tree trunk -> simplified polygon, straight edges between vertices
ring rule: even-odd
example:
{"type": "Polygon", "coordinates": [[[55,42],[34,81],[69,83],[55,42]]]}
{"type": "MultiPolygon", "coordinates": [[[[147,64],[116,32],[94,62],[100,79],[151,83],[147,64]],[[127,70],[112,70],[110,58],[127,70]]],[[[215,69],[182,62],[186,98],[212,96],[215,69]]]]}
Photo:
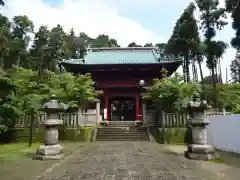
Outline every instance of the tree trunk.
{"type": "Polygon", "coordinates": [[[32,145],[33,135],[33,130],[34,126],[33,128],[34,124],[35,116],[36,115],[32,114],[31,117],[29,129],[29,147],[33,146],[32,145]]]}
{"type": "Polygon", "coordinates": [[[216,91],[216,80],[215,67],[213,63],[212,62],[211,69],[212,82],[213,88],[213,101],[214,107],[215,109],[217,104],[216,91]]]}
{"type": "Polygon", "coordinates": [[[17,57],[16,66],[19,67],[20,65],[20,56],[18,54],[17,57]]]}
{"type": "Polygon", "coordinates": [[[0,67],[4,68],[4,59],[2,55],[0,55],[0,67]]]}
{"type": "Polygon", "coordinates": [[[186,75],[185,74],[186,78],[186,82],[190,82],[190,78],[189,69],[189,59],[188,55],[189,54],[185,55],[184,60],[185,58],[185,73],[186,75]]]}
{"type": "Polygon", "coordinates": [[[183,78],[184,82],[186,82],[186,78],[185,67],[185,60],[184,58],[184,62],[182,66],[183,70],[183,78]]]}
{"type": "Polygon", "coordinates": [[[201,83],[203,80],[203,73],[201,63],[201,59],[200,55],[198,55],[197,60],[199,68],[200,73],[201,83]]]}

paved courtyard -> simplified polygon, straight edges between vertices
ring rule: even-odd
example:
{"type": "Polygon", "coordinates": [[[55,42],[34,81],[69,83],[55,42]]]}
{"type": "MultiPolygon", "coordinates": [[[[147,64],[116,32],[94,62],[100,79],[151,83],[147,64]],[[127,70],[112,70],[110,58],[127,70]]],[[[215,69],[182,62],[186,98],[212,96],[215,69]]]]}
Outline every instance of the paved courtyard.
{"type": "MultiPolygon", "coordinates": [[[[164,145],[160,145],[155,143],[145,142],[97,142],[92,144],[92,147],[83,152],[77,152],[70,157],[63,161],[57,166],[44,173],[37,179],[44,180],[238,180],[236,179],[231,179],[217,171],[215,173],[207,168],[203,168],[203,164],[183,158],[185,157],[170,154],[165,152],[164,145]]],[[[213,166],[217,166],[220,164],[216,164],[213,166]]]]}

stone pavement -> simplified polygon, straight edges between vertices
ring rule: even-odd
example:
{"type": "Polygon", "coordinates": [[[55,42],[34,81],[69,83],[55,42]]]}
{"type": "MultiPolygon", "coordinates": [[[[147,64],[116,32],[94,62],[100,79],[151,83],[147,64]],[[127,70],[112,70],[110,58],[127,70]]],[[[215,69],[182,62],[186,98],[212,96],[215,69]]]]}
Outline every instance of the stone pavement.
{"type": "Polygon", "coordinates": [[[87,149],[87,151],[76,153],[71,157],[55,168],[53,168],[49,171],[44,173],[39,179],[42,180],[239,180],[237,179],[231,179],[218,172],[214,173],[214,172],[202,167],[202,164],[187,159],[182,156],[166,153],[166,149],[164,145],[160,145],[156,143],[144,142],[97,142],[92,144],[92,147],[87,149]]]}

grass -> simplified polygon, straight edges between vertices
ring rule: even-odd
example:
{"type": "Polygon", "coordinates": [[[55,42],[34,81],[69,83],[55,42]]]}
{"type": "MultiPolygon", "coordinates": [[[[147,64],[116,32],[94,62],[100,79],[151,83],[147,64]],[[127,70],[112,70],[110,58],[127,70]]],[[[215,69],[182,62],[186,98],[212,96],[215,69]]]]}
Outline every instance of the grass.
{"type": "Polygon", "coordinates": [[[221,163],[227,164],[232,166],[240,168],[240,154],[231,152],[228,152],[220,150],[216,150],[217,158],[215,159],[222,159],[220,160],[216,160],[216,162],[221,163]]]}
{"type": "Polygon", "coordinates": [[[215,158],[209,161],[211,162],[218,163],[222,164],[225,163],[224,159],[222,157],[219,157],[215,158]]]}
{"type": "Polygon", "coordinates": [[[23,158],[30,154],[31,154],[36,151],[36,150],[40,145],[40,143],[35,143],[30,147],[29,148],[27,143],[9,143],[11,144],[6,144],[0,145],[0,159],[1,161],[5,159],[6,160],[16,160],[16,158],[23,158]]]}
{"type": "MultiPolygon", "coordinates": [[[[47,160],[49,161],[34,160],[35,154],[37,149],[40,145],[40,143],[34,143],[33,142],[32,147],[28,147],[28,143],[14,143],[10,144],[6,144],[4,145],[0,144],[0,172],[1,176],[0,179],[7,180],[32,180],[42,172],[56,163],[60,161],[58,160],[47,160]]],[[[64,147],[63,149],[65,157],[79,149],[86,149],[90,147],[91,143],[73,142],[60,142],[60,144],[64,147]]]]}

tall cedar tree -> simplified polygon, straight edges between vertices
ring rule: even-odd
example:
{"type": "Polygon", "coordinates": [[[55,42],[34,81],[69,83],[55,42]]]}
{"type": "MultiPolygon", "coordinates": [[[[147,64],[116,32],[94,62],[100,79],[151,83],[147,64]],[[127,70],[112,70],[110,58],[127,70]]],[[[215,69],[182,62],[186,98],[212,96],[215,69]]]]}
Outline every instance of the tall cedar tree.
{"type": "Polygon", "coordinates": [[[226,8],[227,11],[231,13],[231,16],[233,20],[232,26],[233,28],[236,32],[235,31],[235,36],[232,40],[231,42],[232,46],[238,50],[240,50],[240,0],[225,0],[226,8]]]}
{"type": "Polygon", "coordinates": [[[183,57],[184,59],[183,67],[184,75],[184,80],[189,83],[190,79],[189,67],[190,61],[190,56],[194,54],[197,50],[197,45],[199,42],[198,28],[197,25],[196,20],[194,16],[195,7],[194,3],[190,3],[188,7],[185,9],[183,13],[177,21],[175,26],[171,37],[168,42],[168,45],[166,51],[169,54],[179,55],[183,57]]]}
{"type": "Polygon", "coordinates": [[[204,53],[206,57],[207,61],[207,65],[211,72],[213,85],[213,101],[215,108],[216,106],[216,76],[215,72],[217,61],[217,59],[221,57],[226,47],[226,45],[221,41],[217,42],[212,39],[216,36],[216,29],[220,30],[228,23],[224,20],[226,17],[225,12],[225,8],[218,8],[219,2],[218,0],[196,0],[197,5],[200,11],[200,13],[201,27],[204,33],[205,40],[204,41],[206,47],[204,53]]]}

